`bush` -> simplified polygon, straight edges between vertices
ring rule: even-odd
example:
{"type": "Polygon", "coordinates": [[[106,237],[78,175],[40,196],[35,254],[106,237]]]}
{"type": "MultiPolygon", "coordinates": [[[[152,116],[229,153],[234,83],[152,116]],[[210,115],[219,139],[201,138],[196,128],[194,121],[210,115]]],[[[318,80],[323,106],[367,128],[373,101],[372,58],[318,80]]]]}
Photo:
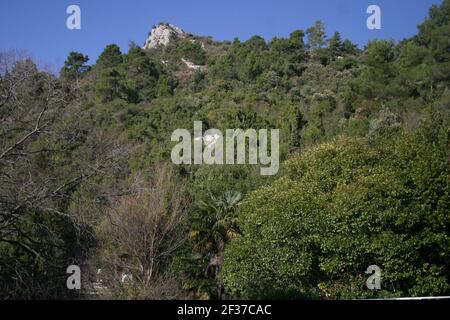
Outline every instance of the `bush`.
{"type": "Polygon", "coordinates": [[[229,245],[225,253],[222,278],[224,284],[229,293],[238,298],[353,298],[373,296],[444,295],[450,293],[448,264],[450,255],[449,222],[450,193],[448,153],[445,148],[448,138],[439,139],[437,135],[445,137],[446,131],[441,127],[431,141],[422,133],[415,134],[405,133],[399,138],[370,144],[363,138],[338,138],[329,143],[318,146],[288,161],[285,175],[274,183],[252,193],[243,203],[239,218],[242,234],[229,245]],[[364,273],[368,266],[375,264],[382,268],[382,291],[372,293],[364,286],[368,276],[364,273]]]}
{"type": "Polygon", "coordinates": [[[184,58],[185,58],[189,60],[193,63],[197,65],[204,65],[206,62],[206,53],[202,46],[201,42],[195,40],[189,39],[185,39],[187,40],[182,41],[180,45],[180,51],[184,58]]]}

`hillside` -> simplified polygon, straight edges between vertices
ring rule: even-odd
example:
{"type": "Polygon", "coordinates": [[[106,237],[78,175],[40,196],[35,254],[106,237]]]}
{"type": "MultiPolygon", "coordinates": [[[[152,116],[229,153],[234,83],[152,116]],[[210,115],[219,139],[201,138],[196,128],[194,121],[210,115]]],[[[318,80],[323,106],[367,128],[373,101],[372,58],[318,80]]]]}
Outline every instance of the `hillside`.
{"type": "Polygon", "coordinates": [[[132,43],[125,54],[115,43],[107,46],[93,65],[85,54],[71,51],[58,77],[39,70],[31,59],[19,59],[7,53],[0,53],[0,176],[0,298],[86,298],[88,291],[97,298],[167,299],[180,298],[209,299],[236,298],[344,298],[440,295],[450,295],[450,214],[449,146],[450,130],[450,0],[444,0],[442,5],[431,7],[428,18],[418,27],[417,35],[403,41],[373,40],[361,48],[336,32],[327,39],[322,21],[305,30],[293,30],[289,37],[266,41],[258,35],[247,40],[217,41],[208,36],[194,35],[166,22],[154,26],[142,46],[132,43]],[[171,162],[172,132],[178,128],[192,130],[195,121],[202,121],[204,129],[280,129],[280,171],[274,176],[261,176],[259,165],[176,165],[171,162]],[[382,291],[365,291],[366,267],[376,264],[384,270],[382,291]],[[66,267],[73,264],[83,267],[83,291],[69,291],[66,287],[66,267]],[[94,288],[99,279],[106,289],[94,288]]]}

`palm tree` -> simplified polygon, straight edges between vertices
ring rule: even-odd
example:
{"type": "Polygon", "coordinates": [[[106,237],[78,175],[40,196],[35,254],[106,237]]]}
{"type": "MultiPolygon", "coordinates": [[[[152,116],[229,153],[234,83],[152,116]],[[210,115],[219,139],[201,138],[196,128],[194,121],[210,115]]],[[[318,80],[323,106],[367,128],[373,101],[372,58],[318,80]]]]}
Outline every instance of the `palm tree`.
{"type": "Polygon", "coordinates": [[[209,230],[202,241],[205,246],[215,248],[212,250],[207,250],[209,258],[209,262],[204,272],[206,276],[210,275],[215,277],[218,297],[220,299],[222,295],[222,287],[220,283],[219,271],[223,258],[225,243],[236,236],[239,232],[238,225],[237,211],[242,199],[242,194],[235,191],[227,191],[218,197],[210,193],[207,201],[199,201],[199,208],[202,212],[203,222],[208,227],[203,230],[209,230]]]}

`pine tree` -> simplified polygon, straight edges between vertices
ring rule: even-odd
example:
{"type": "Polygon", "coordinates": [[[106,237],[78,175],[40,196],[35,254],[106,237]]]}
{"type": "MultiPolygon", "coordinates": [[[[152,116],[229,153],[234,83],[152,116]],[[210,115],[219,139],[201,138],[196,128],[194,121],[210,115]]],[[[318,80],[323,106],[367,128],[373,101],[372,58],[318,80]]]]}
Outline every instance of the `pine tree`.
{"type": "Polygon", "coordinates": [[[329,40],[329,51],[331,59],[335,59],[336,57],[340,56],[343,50],[343,46],[340,34],[339,32],[335,32],[333,36],[329,40]]]}
{"type": "Polygon", "coordinates": [[[301,137],[300,133],[305,123],[303,116],[299,109],[300,108],[296,108],[295,107],[293,120],[290,126],[291,128],[290,149],[291,153],[296,151],[300,148],[301,142],[301,137]]]}
{"type": "Polygon", "coordinates": [[[84,55],[80,53],[72,51],[69,55],[64,64],[61,70],[61,76],[63,79],[72,80],[76,79],[82,74],[89,70],[89,66],[86,65],[89,59],[87,55],[84,55]]]}
{"type": "Polygon", "coordinates": [[[96,67],[101,68],[110,68],[118,66],[123,61],[122,54],[119,47],[114,44],[110,44],[112,45],[108,45],[100,55],[96,63],[96,67]]]}

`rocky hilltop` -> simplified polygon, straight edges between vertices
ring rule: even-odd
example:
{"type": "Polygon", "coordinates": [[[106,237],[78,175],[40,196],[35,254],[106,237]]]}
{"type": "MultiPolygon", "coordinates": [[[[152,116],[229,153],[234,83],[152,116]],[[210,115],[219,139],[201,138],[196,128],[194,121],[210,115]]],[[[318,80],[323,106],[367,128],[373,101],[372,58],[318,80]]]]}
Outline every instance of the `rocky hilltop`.
{"type": "Polygon", "coordinates": [[[174,25],[167,23],[160,23],[153,26],[151,31],[148,36],[143,47],[145,49],[149,49],[154,48],[158,46],[166,46],[170,41],[173,37],[180,38],[184,38],[188,35],[182,29],[174,25]]]}

